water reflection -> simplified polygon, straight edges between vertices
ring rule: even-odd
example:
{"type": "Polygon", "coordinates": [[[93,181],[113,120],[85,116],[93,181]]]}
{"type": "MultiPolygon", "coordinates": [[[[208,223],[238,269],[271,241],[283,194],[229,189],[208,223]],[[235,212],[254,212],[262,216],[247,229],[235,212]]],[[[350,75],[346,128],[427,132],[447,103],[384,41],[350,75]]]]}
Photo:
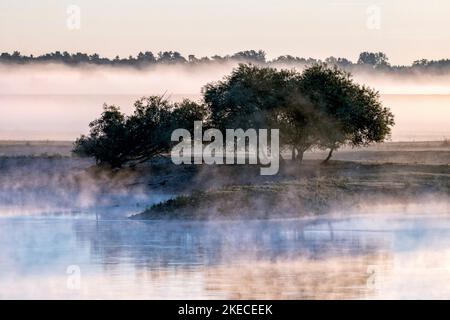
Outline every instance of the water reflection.
{"type": "Polygon", "coordinates": [[[333,232],[332,223],[326,222],[332,228],[326,232],[319,230],[307,230],[313,222],[298,220],[282,221],[270,220],[268,221],[222,222],[129,222],[117,223],[113,221],[100,221],[94,225],[89,226],[84,223],[74,223],[74,229],[78,241],[84,242],[89,241],[91,250],[94,256],[102,261],[108,261],[112,257],[122,257],[132,261],[136,266],[152,269],[163,268],[173,266],[210,266],[234,263],[242,257],[251,261],[263,260],[271,261],[295,259],[300,256],[309,259],[319,259],[335,255],[344,255],[349,256],[373,253],[383,246],[385,240],[379,237],[362,238],[355,234],[333,232]]]}
{"type": "Polygon", "coordinates": [[[437,216],[366,214],[344,218],[277,220],[258,221],[182,222],[107,220],[78,217],[37,216],[0,218],[0,298],[177,298],[205,299],[210,298],[257,299],[306,299],[417,298],[450,298],[450,219],[446,214],[437,216]],[[67,286],[68,279],[67,268],[73,264],[81,269],[80,289],[74,290],[67,286]]]}
{"type": "MultiPolygon", "coordinates": [[[[397,255],[403,251],[415,251],[418,244],[436,233],[418,232],[408,229],[395,229],[388,232],[381,230],[358,230],[350,226],[356,224],[360,227],[370,222],[370,218],[361,218],[330,220],[253,221],[243,222],[152,222],[55,218],[0,218],[0,284],[0,298],[361,298],[377,294],[376,284],[372,284],[373,271],[385,273],[392,269],[397,255]],[[80,290],[68,290],[66,269],[70,265],[78,265],[82,272],[80,290]],[[410,246],[398,245],[398,240],[410,246]]],[[[380,227],[392,226],[392,220],[381,222],[380,227]]],[[[437,235],[448,244],[450,239],[443,233],[437,235]]]]}

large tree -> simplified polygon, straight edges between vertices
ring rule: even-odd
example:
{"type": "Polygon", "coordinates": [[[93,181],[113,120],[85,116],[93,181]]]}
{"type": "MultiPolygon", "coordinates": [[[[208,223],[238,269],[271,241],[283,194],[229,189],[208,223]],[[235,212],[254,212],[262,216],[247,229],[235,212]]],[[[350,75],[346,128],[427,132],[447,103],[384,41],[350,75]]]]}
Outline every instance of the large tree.
{"type": "Polygon", "coordinates": [[[349,74],[335,67],[330,67],[325,64],[316,64],[307,68],[302,72],[274,69],[242,64],[221,81],[206,85],[203,90],[205,104],[201,105],[188,100],[178,103],[171,103],[162,97],[155,96],[141,99],[135,103],[135,112],[127,117],[116,106],[106,106],[101,117],[90,124],[91,130],[89,136],[83,136],[75,142],[75,152],[95,157],[98,163],[107,163],[114,167],[119,167],[126,163],[145,161],[156,155],[169,151],[173,144],[170,138],[172,131],[179,128],[185,128],[192,131],[194,120],[205,120],[208,115],[209,125],[224,131],[228,129],[243,129],[280,128],[281,147],[291,147],[293,158],[301,161],[306,150],[315,147],[331,149],[327,161],[336,149],[345,144],[356,146],[366,145],[372,142],[380,142],[389,136],[391,127],[394,123],[392,114],[389,109],[382,106],[377,92],[354,82],[349,74]]]}
{"type": "Polygon", "coordinates": [[[290,81],[297,75],[295,72],[284,70],[278,71],[274,68],[258,67],[254,65],[240,64],[238,68],[234,69],[231,74],[220,81],[208,84],[203,89],[204,101],[209,108],[211,113],[211,121],[213,126],[222,130],[229,128],[240,128],[244,129],[253,128],[267,128],[269,125],[272,111],[276,108],[283,106],[286,102],[286,94],[289,90],[290,81]]]}
{"type": "Polygon", "coordinates": [[[203,90],[204,100],[211,113],[211,126],[224,131],[228,129],[246,129],[276,128],[280,129],[281,146],[293,146],[293,154],[295,158],[301,158],[305,150],[313,144],[313,130],[314,126],[312,106],[302,99],[299,90],[300,74],[293,70],[279,70],[267,67],[259,67],[254,65],[240,64],[232,73],[221,81],[206,85],[203,90]]]}
{"type": "Polygon", "coordinates": [[[291,147],[293,158],[301,162],[305,151],[313,147],[330,148],[328,160],[334,150],[345,144],[356,146],[382,141],[390,134],[390,128],[393,124],[393,117],[389,110],[381,105],[377,92],[355,83],[350,75],[335,66],[331,67],[325,64],[314,64],[300,73],[295,71],[279,70],[251,65],[241,65],[221,81],[207,85],[204,89],[204,99],[211,112],[212,125],[220,129],[280,128],[281,145],[291,147]]]}
{"type": "Polygon", "coordinates": [[[118,168],[128,163],[133,164],[145,161],[155,156],[169,151],[173,144],[171,137],[172,131],[179,128],[185,128],[192,131],[194,121],[205,119],[207,112],[203,106],[189,100],[184,100],[179,103],[172,103],[161,96],[152,96],[139,99],[134,105],[135,109],[133,115],[127,116],[122,113],[118,107],[105,105],[101,117],[90,123],[90,132],[88,136],[81,136],[75,143],[73,151],[77,154],[94,157],[99,164],[108,164],[114,168],[118,168]]]}
{"type": "Polygon", "coordinates": [[[334,150],[345,144],[353,146],[363,146],[373,142],[382,142],[389,136],[394,122],[393,116],[389,109],[383,106],[380,101],[378,92],[354,82],[350,74],[335,67],[330,67],[324,64],[317,64],[303,71],[300,83],[300,89],[302,96],[314,106],[318,116],[317,120],[318,129],[315,133],[318,139],[317,146],[321,148],[329,148],[330,151],[326,161],[330,159],[334,150]]]}
{"type": "Polygon", "coordinates": [[[292,154],[292,159],[301,162],[305,151],[316,145],[319,141],[319,134],[321,127],[321,122],[322,118],[317,111],[316,106],[302,96],[298,87],[294,87],[286,96],[286,103],[282,106],[277,108],[272,111],[271,126],[280,129],[281,146],[291,148],[292,154]]]}

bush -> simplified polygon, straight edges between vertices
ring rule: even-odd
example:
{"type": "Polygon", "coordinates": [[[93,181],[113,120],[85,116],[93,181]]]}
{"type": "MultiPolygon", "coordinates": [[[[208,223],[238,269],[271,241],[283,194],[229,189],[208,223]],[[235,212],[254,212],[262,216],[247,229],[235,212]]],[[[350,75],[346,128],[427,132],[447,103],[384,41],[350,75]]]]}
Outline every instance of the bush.
{"type": "Polygon", "coordinates": [[[206,109],[201,105],[189,100],[185,100],[180,103],[171,103],[161,96],[144,97],[134,103],[135,111],[130,117],[123,114],[117,106],[104,106],[104,110],[100,118],[90,123],[90,132],[88,136],[81,136],[74,144],[74,154],[95,157],[97,164],[107,164],[114,168],[118,168],[128,163],[132,164],[146,161],[156,156],[169,151],[172,146],[170,136],[173,130],[180,128],[192,128],[194,120],[203,120],[206,116],[206,109]]]}

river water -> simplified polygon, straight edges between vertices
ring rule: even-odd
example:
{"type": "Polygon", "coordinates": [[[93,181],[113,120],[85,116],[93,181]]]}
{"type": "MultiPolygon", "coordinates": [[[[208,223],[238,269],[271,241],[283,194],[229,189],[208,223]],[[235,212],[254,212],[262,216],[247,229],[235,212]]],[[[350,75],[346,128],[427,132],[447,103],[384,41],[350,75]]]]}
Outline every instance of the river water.
{"type": "Polygon", "coordinates": [[[36,299],[134,298],[141,299],[213,299],[217,298],[256,299],[344,298],[349,299],[384,298],[450,298],[450,206],[442,205],[432,209],[432,213],[402,212],[397,208],[390,208],[391,212],[356,215],[332,215],[325,218],[310,218],[287,220],[191,222],[183,221],[131,221],[125,218],[134,209],[115,207],[115,211],[122,211],[123,216],[115,215],[113,220],[96,211],[67,214],[44,214],[1,216],[0,221],[0,298],[36,299]]]}

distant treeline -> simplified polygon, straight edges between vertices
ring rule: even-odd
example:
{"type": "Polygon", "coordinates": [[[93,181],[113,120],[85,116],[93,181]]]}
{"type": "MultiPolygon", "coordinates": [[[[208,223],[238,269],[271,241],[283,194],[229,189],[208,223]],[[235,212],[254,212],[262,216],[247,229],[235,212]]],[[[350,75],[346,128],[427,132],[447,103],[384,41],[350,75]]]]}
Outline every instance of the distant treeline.
{"type": "Polygon", "coordinates": [[[450,59],[432,60],[423,59],[415,61],[410,65],[391,65],[386,54],[379,52],[362,52],[359,56],[358,61],[353,62],[349,59],[331,56],[323,60],[311,58],[296,57],[289,55],[280,56],[272,60],[267,60],[265,51],[259,50],[249,50],[247,51],[241,51],[231,55],[222,56],[216,55],[209,57],[203,57],[199,58],[194,55],[189,55],[185,57],[177,51],[168,51],[160,52],[156,55],[149,51],[141,52],[136,56],[130,56],[125,58],[117,56],[113,59],[102,57],[97,54],[76,53],[62,52],[58,51],[37,56],[31,55],[30,56],[22,55],[18,50],[11,53],[2,53],[0,56],[0,63],[7,64],[50,63],[59,63],[69,65],[91,64],[98,65],[145,67],[150,65],[167,64],[176,64],[195,65],[234,62],[242,62],[268,66],[282,65],[287,66],[291,65],[296,66],[310,65],[323,62],[349,70],[362,69],[375,69],[383,71],[404,72],[420,72],[445,73],[450,71],[450,59]]]}

